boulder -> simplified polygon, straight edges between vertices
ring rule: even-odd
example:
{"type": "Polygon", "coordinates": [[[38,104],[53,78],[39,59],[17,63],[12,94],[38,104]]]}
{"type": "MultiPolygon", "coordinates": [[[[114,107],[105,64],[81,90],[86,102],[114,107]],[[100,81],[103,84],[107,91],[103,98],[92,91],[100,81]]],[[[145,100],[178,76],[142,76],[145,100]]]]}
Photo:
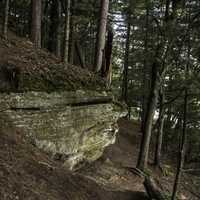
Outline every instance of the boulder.
{"type": "Polygon", "coordinates": [[[54,158],[61,159],[66,167],[70,169],[75,169],[85,163],[91,162],[101,157],[105,147],[115,142],[116,133],[118,132],[117,121],[121,112],[121,107],[113,102],[113,98],[111,94],[104,92],[78,90],[74,91],[53,92],[49,93],[45,92],[35,92],[13,93],[8,94],[0,93],[0,98],[1,112],[8,116],[13,125],[18,128],[22,129],[25,134],[30,140],[34,144],[39,148],[51,154],[54,158]]]}

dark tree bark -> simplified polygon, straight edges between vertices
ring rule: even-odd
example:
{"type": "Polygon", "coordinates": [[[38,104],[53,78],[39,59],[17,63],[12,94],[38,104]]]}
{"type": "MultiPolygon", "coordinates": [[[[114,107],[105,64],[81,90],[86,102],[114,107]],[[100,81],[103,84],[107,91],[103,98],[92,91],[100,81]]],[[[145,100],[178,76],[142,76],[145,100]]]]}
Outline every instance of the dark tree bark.
{"type": "Polygon", "coordinates": [[[109,87],[111,83],[112,79],[111,78],[112,74],[112,70],[111,59],[112,55],[113,39],[113,31],[111,28],[109,31],[108,29],[107,42],[106,40],[105,52],[101,71],[102,73],[102,77],[106,78],[107,86],[109,87]]]}
{"type": "Polygon", "coordinates": [[[66,63],[68,63],[69,55],[69,41],[70,25],[70,14],[71,0],[66,0],[65,3],[66,1],[66,6],[65,10],[66,8],[65,15],[65,38],[64,51],[64,55],[63,59],[64,63],[68,64],[66,63]]]}
{"type": "Polygon", "coordinates": [[[146,29],[144,41],[144,56],[143,69],[143,73],[142,88],[141,88],[143,92],[142,97],[141,114],[141,131],[143,130],[144,126],[145,118],[147,107],[147,102],[148,96],[147,89],[147,81],[148,83],[147,76],[148,72],[147,67],[147,63],[148,47],[149,33],[148,35],[149,25],[149,2],[150,1],[146,0],[146,10],[145,29],[146,29]]]}
{"type": "Polygon", "coordinates": [[[186,148],[187,140],[187,132],[188,108],[188,90],[187,79],[189,75],[189,71],[191,55],[191,35],[190,31],[191,27],[190,28],[191,18],[191,9],[189,9],[188,22],[188,38],[187,57],[187,64],[185,68],[185,82],[184,99],[183,118],[183,126],[182,135],[180,143],[179,153],[177,169],[174,185],[173,189],[172,196],[171,200],[175,200],[177,195],[178,186],[181,180],[181,176],[183,169],[185,161],[186,148]]]}
{"type": "Polygon", "coordinates": [[[57,19],[56,34],[56,46],[55,53],[56,51],[56,56],[61,57],[61,40],[62,36],[61,38],[62,29],[61,25],[62,15],[62,11],[61,0],[56,0],[57,6],[56,4],[57,14],[57,19]]]}
{"type": "Polygon", "coordinates": [[[181,175],[183,168],[185,160],[186,143],[187,135],[187,112],[188,96],[188,92],[186,87],[185,91],[184,104],[184,111],[183,126],[183,130],[182,135],[180,148],[178,162],[177,171],[175,179],[175,181],[173,189],[172,198],[170,199],[174,200],[176,199],[177,191],[179,183],[180,183],[181,175]]]}
{"type": "Polygon", "coordinates": [[[142,132],[142,138],[141,142],[140,151],[138,159],[137,167],[142,171],[147,168],[148,160],[149,148],[150,144],[151,134],[153,119],[155,112],[158,100],[158,92],[161,84],[160,77],[158,70],[158,63],[155,61],[152,66],[152,73],[150,94],[149,96],[146,114],[143,131],[142,132]]]}
{"type": "Polygon", "coordinates": [[[159,97],[159,114],[158,123],[157,136],[156,145],[155,154],[154,163],[157,167],[161,167],[161,155],[162,149],[163,135],[163,131],[165,116],[165,112],[164,103],[165,99],[163,90],[161,89],[160,88],[159,97]]]}
{"type": "Polygon", "coordinates": [[[50,14],[50,28],[49,32],[48,49],[52,52],[54,52],[56,56],[60,57],[61,55],[61,20],[62,15],[61,4],[60,0],[53,0],[51,5],[50,14]]]}
{"type": "Polygon", "coordinates": [[[85,68],[85,64],[83,56],[83,51],[82,53],[81,48],[77,41],[75,43],[75,47],[76,51],[80,64],[82,68],[85,68]]]}
{"type": "Polygon", "coordinates": [[[94,70],[95,72],[99,72],[100,71],[102,66],[104,49],[105,45],[106,33],[107,20],[109,7],[109,0],[101,0],[101,11],[100,18],[99,22],[97,35],[96,50],[95,63],[94,70]]]}
{"type": "Polygon", "coordinates": [[[5,4],[4,13],[3,22],[2,33],[4,38],[7,39],[7,36],[8,32],[7,34],[8,30],[8,23],[9,9],[9,0],[5,0],[5,4]]]}
{"type": "Polygon", "coordinates": [[[41,48],[41,26],[42,10],[42,0],[32,0],[32,22],[31,35],[31,39],[34,44],[36,48],[41,48]]]}

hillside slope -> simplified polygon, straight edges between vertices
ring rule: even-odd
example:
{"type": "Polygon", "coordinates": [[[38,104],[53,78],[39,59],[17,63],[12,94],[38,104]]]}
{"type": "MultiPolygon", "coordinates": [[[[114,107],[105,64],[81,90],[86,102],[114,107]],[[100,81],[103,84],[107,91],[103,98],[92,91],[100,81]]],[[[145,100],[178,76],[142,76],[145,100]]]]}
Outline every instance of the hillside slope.
{"type": "Polygon", "coordinates": [[[64,65],[61,60],[57,58],[52,54],[45,50],[36,50],[31,42],[25,39],[16,37],[16,36],[10,33],[9,40],[0,39],[0,91],[49,91],[47,92],[62,90],[74,90],[81,89],[85,88],[93,90],[101,89],[105,89],[103,80],[86,69],[82,69],[81,67],[69,65],[64,65]]]}
{"type": "Polygon", "coordinates": [[[85,177],[84,175],[70,173],[58,163],[54,162],[49,156],[39,150],[31,144],[27,140],[21,132],[21,131],[13,129],[2,117],[0,123],[7,124],[5,128],[0,130],[0,200],[42,200],[46,199],[51,200],[119,200],[127,200],[142,199],[140,195],[131,191],[114,189],[116,190],[106,189],[99,185],[94,181],[85,177]]]}

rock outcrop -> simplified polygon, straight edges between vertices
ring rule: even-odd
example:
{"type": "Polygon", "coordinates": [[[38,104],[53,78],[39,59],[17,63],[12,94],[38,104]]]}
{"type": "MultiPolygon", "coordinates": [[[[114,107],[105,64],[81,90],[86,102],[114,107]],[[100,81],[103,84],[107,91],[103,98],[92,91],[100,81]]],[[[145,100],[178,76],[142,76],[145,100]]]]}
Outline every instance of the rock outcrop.
{"type": "Polygon", "coordinates": [[[86,162],[91,162],[99,158],[102,154],[105,147],[114,143],[117,130],[116,122],[119,114],[117,107],[113,102],[112,94],[106,91],[105,82],[102,78],[90,71],[77,66],[69,65],[65,65],[57,58],[48,52],[42,49],[36,50],[32,44],[26,40],[16,37],[12,37],[5,41],[0,39],[0,73],[0,106],[1,116],[4,115],[11,121],[14,126],[23,130],[33,144],[49,153],[55,158],[61,159],[70,170],[86,162]]]}
{"type": "Polygon", "coordinates": [[[7,115],[9,119],[15,127],[22,129],[24,133],[28,136],[35,145],[40,148],[51,154],[52,156],[63,160],[68,168],[73,169],[78,167],[85,162],[91,162],[99,158],[102,154],[105,147],[115,142],[116,133],[118,129],[116,123],[119,116],[119,107],[114,104],[113,101],[112,95],[105,92],[86,91],[79,90],[77,91],[69,91],[48,93],[44,92],[9,93],[11,94],[0,93],[0,97],[1,113],[7,115]]]}

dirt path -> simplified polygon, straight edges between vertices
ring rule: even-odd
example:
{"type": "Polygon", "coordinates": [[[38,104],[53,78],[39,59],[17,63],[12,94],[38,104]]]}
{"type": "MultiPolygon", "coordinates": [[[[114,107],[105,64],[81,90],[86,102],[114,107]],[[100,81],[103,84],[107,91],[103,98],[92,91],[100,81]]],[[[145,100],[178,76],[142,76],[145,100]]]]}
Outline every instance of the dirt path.
{"type": "MultiPolygon", "coordinates": [[[[137,158],[139,151],[141,136],[140,127],[139,123],[132,121],[128,121],[124,119],[120,119],[118,123],[120,127],[116,142],[115,144],[110,146],[105,150],[103,158],[88,166],[84,168],[81,172],[82,173],[91,179],[93,179],[100,184],[108,188],[118,188],[121,190],[127,190],[144,194],[145,190],[143,184],[143,178],[134,173],[132,173],[130,169],[136,166],[137,158]]],[[[169,197],[171,193],[175,175],[175,167],[171,165],[172,161],[169,159],[169,155],[165,155],[163,162],[163,173],[158,169],[156,169],[153,165],[149,164],[149,172],[152,176],[158,180],[160,185],[169,197]]],[[[199,200],[198,196],[194,195],[199,193],[199,183],[200,177],[184,174],[183,180],[180,186],[180,192],[179,194],[180,200],[199,200]]],[[[152,158],[153,150],[150,154],[150,158],[152,158]]],[[[141,200],[146,198],[145,197],[141,198],[141,200]]],[[[153,147],[152,143],[151,150],[153,147]]],[[[150,163],[152,162],[150,159],[150,163]]]]}
{"type": "Polygon", "coordinates": [[[95,180],[98,184],[102,185],[107,188],[114,189],[118,188],[122,191],[126,190],[134,192],[141,195],[139,199],[147,199],[145,196],[145,189],[143,185],[143,181],[144,181],[143,177],[139,176],[137,173],[131,172],[130,168],[135,167],[137,159],[139,143],[140,139],[139,127],[137,123],[126,123],[123,119],[119,121],[119,125],[120,129],[117,138],[116,143],[112,145],[105,150],[104,155],[101,159],[92,164],[85,167],[79,172],[89,178],[95,180]]]}

